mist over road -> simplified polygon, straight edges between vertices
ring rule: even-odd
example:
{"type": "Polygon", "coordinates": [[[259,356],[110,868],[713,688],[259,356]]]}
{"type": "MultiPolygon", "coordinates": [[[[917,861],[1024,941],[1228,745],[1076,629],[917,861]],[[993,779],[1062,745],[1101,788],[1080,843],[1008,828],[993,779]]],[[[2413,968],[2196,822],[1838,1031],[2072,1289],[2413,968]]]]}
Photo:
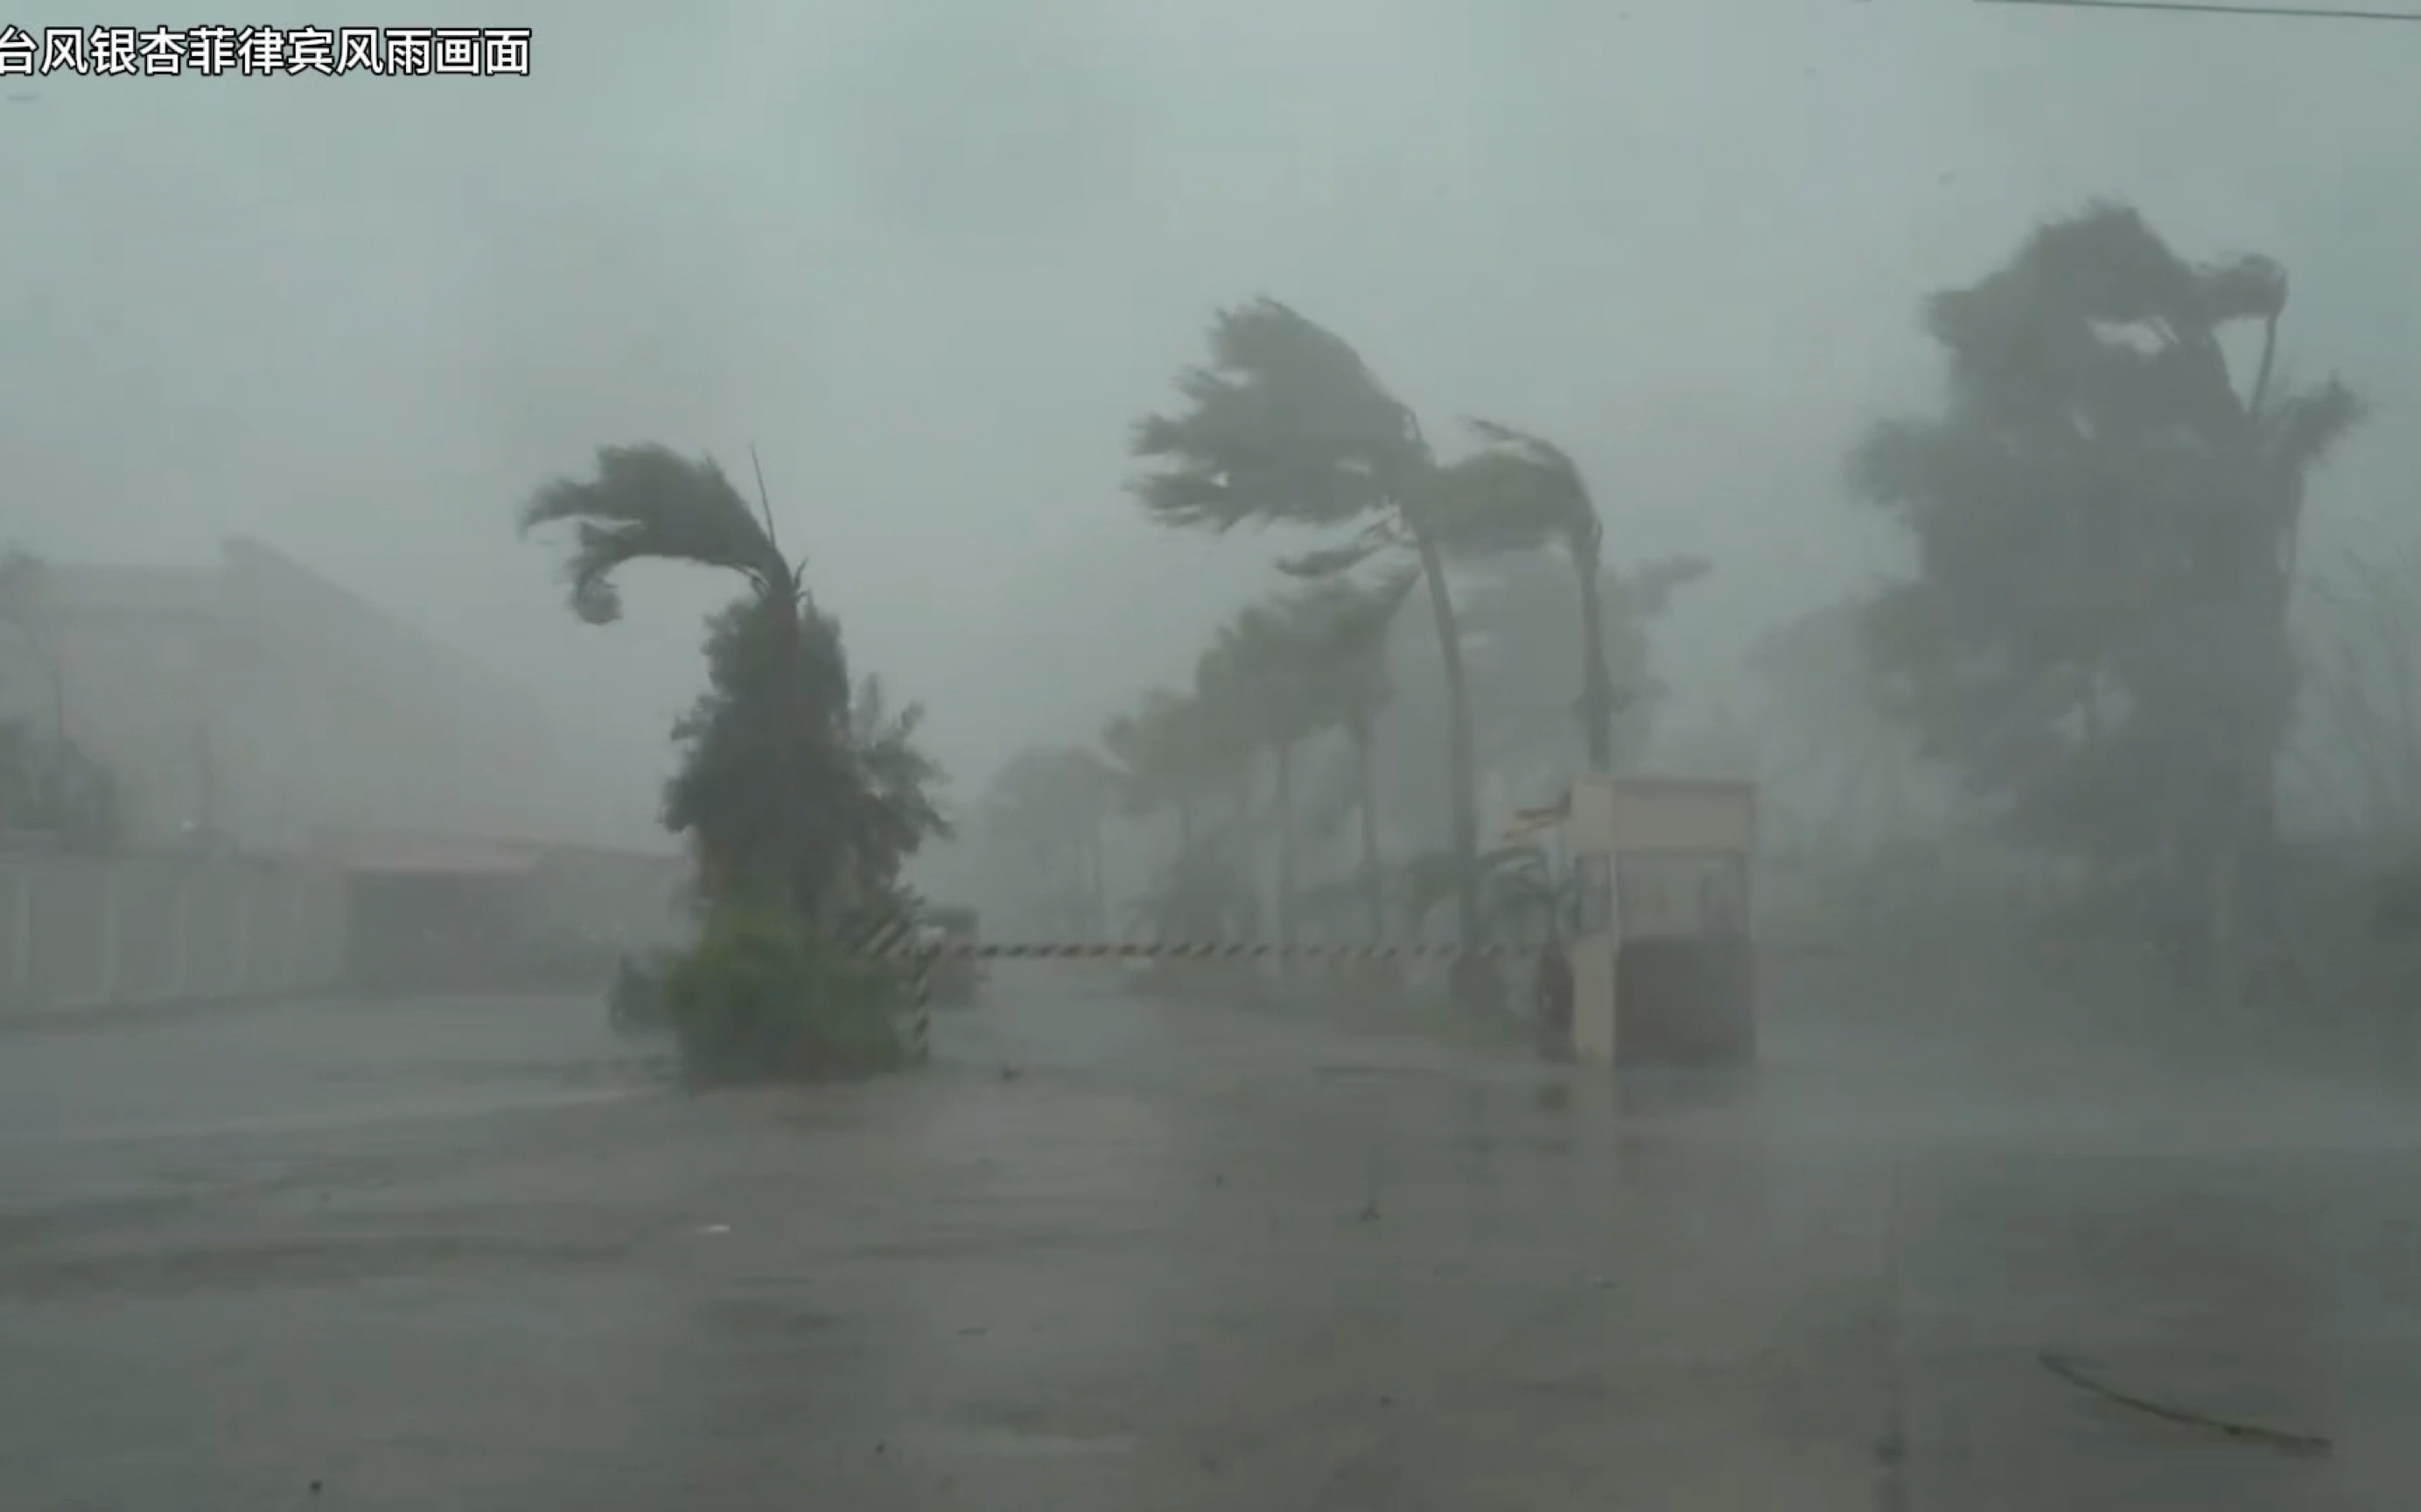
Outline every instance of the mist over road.
{"type": "Polygon", "coordinates": [[[49,1508],[1065,1507],[2404,1508],[2421,1483],[2421,1279],[2409,1194],[2421,1187],[2421,1118],[2382,1099],[2277,1077],[2164,1074],[2057,1052],[1891,1039],[1780,1019],[1755,1083],[1629,1083],[1266,1015],[1128,996],[1106,970],[1005,967],[980,1008],[940,1018],[931,1072],[855,1088],[685,1098],[655,1084],[644,1052],[611,1039],[594,1003],[540,1000],[305,1005],[0,1039],[0,1476],[9,1504],[49,1508]],[[2045,1371],[2041,1351],[2072,1355],[2115,1387],[2193,1411],[2330,1435],[2335,1454],[2302,1457],[2115,1407],[2045,1371]]]}

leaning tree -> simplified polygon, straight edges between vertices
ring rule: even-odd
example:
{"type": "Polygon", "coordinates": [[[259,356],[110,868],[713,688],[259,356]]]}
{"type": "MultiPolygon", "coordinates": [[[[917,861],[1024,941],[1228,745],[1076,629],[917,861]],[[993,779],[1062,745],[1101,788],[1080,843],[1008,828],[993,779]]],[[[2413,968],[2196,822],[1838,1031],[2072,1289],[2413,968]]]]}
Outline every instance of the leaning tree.
{"type": "Polygon", "coordinates": [[[1947,357],[1947,396],[1936,414],[1878,425],[1852,455],[1851,480],[1913,538],[1918,569],[1877,599],[1869,626],[1878,671],[1929,750],[1997,806],[2016,834],[2118,865],[2148,866],[2162,881],[2186,986],[2232,970],[2242,945],[2273,953],[2279,943],[2275,772],[2292,719],[2296,677],[2286,618],[2309,477],[2362,414],[2356,396],[2335,379],[2304,387],[2280,375],[2276,345],[2288,286],[2284,269],[2263,257],[2197,264],[2179,256],[2132,208],[2100,203],[2038,229],[1999,272],[1928,301],[1925,325],[1947,357]],[[2242,324],[2258,332],[2257,358],[2240,379],[2222,338],[2242,324]]]}

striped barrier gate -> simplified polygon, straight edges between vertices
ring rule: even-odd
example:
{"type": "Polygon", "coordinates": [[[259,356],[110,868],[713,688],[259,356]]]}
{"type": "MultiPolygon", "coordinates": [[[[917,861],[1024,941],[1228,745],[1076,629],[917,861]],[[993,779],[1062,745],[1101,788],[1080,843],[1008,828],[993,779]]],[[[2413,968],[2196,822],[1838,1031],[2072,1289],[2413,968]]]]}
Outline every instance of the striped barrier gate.
{"type": "Polygon", "coordinates": [[[891,920],[874,926],[859,937],[854,949],[866,959],[912,962],[912,1012],[908,1031],[912,1054],[920,1061],[929,1058],[930,975],[939,961],[957,959],[1001,960],[1238,960],[1301,959],[1342,963],[1416,959],[1446,959],[1463,956],[1506,959],[1534,955],[1538,947],[1486,944],[1473,947],[1430,943],[1365,944],[1284,944],[1269,942],[1168,942],[924,943],[912,921],[891,920]]]}
{"type": "MultiPolygon", "coordinates": [[[[1530,959],[1538,954],[1540,945],[1492,943],[1470,946],[1424,943],[1385,944],[1285,944],[1269,942],[1157,942],[924,943],[914,923],[891,921],[865,932],[855,948],[864,958],[912,962],[913,1013],[908,1032],[913,1054],[920,1061],[929,1058],[930,976],[935,964],[947,959],[1008,960],[1256,960],[1291,959],[1346,963],[1402,959],[1448,959],[1463,957],[1501,959],[1530,959]]],[[[1758,955],[1829,957],[1847,953],[1838,943],[1796,941],[1760,945],[1758,955]]]]}
{"type": "Polygon", "coordinates": [[[1534,955],[1538,947],[1493,944],[1472,946],[1431,944],[1285,944],[1264,942],[1027,943],[918,945],[912,939],[864,950],[877,959],[1312,959],[1353,961],[1404,959],[1449,959],[1457,957],[1510,958],[1534,955]]]}
{"type": "Polygon", "coordinates": [[[877,923],[858,938],[853,947],[858,954],[873,959],[916,959],[912,977],[911,1015],[908,1026],[908,1046],[912,1060],[920,1064],[929,1060],[929,979],[931,961],[929,954],[916,951],[916,927],[913,921],[894,919],[877,923]]]}

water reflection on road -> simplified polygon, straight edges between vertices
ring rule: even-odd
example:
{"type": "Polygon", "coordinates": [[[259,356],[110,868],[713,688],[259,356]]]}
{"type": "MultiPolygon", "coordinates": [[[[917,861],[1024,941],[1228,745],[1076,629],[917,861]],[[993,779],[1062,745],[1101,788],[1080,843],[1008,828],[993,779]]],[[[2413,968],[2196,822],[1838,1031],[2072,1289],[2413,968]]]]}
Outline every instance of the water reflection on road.
{"type": "Polygon", "coordinates": [[[943,1017],[930,1072],[869,1087],[684,1099],[660,1091],[571,1005],[506,1019],[455,1007],[281,1039],[262,1021],[90,1039],[0,1071],[42,1084],[0,1123],[23,1170],[0,1192],[0,1489],[11,1504],[252,1508],[304,1495],[323,1507],[1272,1508],[2409,1508],[2421,1494],[2421,1269],[2408,1192],[2421,1190],[2421,1122],[2401,1105],[2271,1077],[2187,1077],[2037,1048],[1989,1054],[1780,1025],[1768,1067],[1751,1079],[1608,1079],[1225,1008],[1134,999],[1101,974],[1005,969],[981,1007],[943,1017]],[[2334,1455],[2300,1457],[2114,1404],[2045,1370],[2044,1350],[2073,1356],[2117,1390],[2209,1414],[2332,1435],[2334,1455]],[[406,1117],[380,1068],[410,1065],[448,1117],[406,1117]]]}

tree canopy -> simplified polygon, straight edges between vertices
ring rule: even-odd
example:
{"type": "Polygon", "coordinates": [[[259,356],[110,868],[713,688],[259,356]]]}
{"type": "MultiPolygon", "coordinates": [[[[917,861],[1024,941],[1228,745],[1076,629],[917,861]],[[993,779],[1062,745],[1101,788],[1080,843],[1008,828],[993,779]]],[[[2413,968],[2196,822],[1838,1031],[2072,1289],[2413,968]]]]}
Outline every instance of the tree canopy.
{"type": "Polygon", "coordinates": [[[523,531],[562,522],[575,527],[564,569],[572,608],[585,621],[606,625],[620,616],[617,569],[643,558],[684,563],[737,572],[749,591],[710,620],[704,647],[709,687],[672,730],[680,763],[664,789],[664,822],[691,842],[698,864],[700,895],[711,904],[771,899],[815,922],[901,906],[901,868],[926,841],[950,833],[934,795],[944,774],[916,741],[923,710],[914,704],[893,709],[878,678],[852,685],[838,624],[800,587],[804,573],[776,545],[769,508],[754,514],[711,459],[685,459],[658,444],[602,448],[593,478],[557,480],[538,491],[521,511],[523,531]]]}
{"type": "Polygon", "coordinates": [[[2187,892],[2232,892],[2238,875],[2257,914],[2275,848],[2275,770],[2294,709],[2296,677],[2287,618],[2308,477],[2361,420],[2361,402],[2336,379],[2301,386],[2281,376],[2276,347],[2288,288],[2284,269],[2260,256],[2200,264],[2177,255],[2132,208],[2099,203],[2038,229],[2000,271],[1927,302],[1926,326],[1947,358],[1947,395],[1937,414],[1879,424],[1851,455],[1851,482],[1905,527],[1917,549],[1918,570],[1877,598],[1868,628],[1888,694],[1935,755],[1995,806],[2019,836],[2117,862],[2166,857],[2187,892]],[[2259,333],[2250,375],[2233,372],[2224,336],[2239,325],[2259,333]]]}
{"type": "Polygon", "coordinates": [[[1414,413],[1387,390],[1347,342],[1284,304],[1266,298],[1219,312],[1210,330],[1210,364],[1184,371],[1178,385],[1189,407],[1178,415],[1149,415],[1135,426],[1131,449],[1148,467],[1129,485],[1148,517],[1166,524],[1226,531],[1244,522],[1356,529],[1351,540],[1300,556],[1286,566],[1298,576],[1322,577],[1347,571],[1388,548],[1409,548],[1418,558],[1443,659],[1450,713],[1446,729],[1451,829],[1458,864],[1457,921],[1466,940],[1481,934],[1477,803],[1471,720],[1445,559],[1435,462],[1414,413]]]}

